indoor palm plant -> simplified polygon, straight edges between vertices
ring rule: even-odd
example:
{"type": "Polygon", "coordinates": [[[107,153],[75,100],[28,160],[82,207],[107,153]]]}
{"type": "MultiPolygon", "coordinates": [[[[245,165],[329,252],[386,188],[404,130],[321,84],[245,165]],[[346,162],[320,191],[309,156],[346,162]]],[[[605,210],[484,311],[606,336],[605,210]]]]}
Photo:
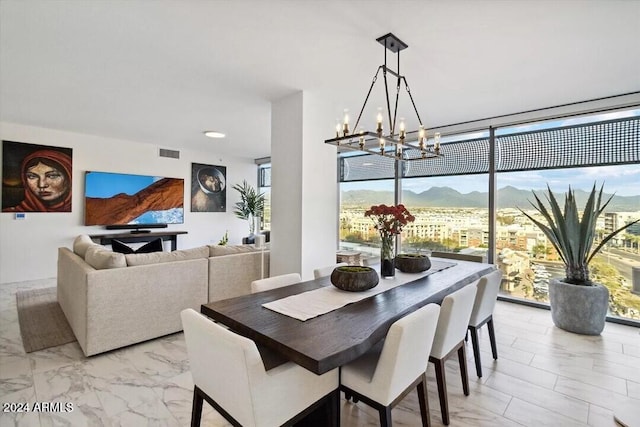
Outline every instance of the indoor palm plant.
{"type": "Polygon", "coordinates": [[[244,179],[242,185],[237,184],[232,187],[235,190],[239,192],[241,198],[240,201],[235,203],[235,208],[234,213],[238,218],[248,220],[249,224],[250,239],[255,235],[256,229],[256,223],[262,216],[264,208],[265,194],[259,192],[244,179]]]}
{"type": "Polygon", "coordinates": [[[549,186],[545,194],[550,210],[534,192],[535,203],[530,202],[546,221],[546,225],[520,209],[522,213],[541,229],[557,251],[565,266],[566,277],[561,280],[551,280],[549,290],[549,296],[553,321],[556,326],[572,332],[594,335],[600,334],[604,327],[608,305],[609,292],[607,288],[590,280],[588,264],[605,244],[617,234],[638,221],[631,222],[603,237],[599,243],[593,248],[596,236],[596,221],[614,196],[612,195],[602,204],[603,186],[597,192],[595,182],[581,216],[578,209],[574,192],[570,187],[565,196],[564,212],[560,207],[549,186]]]}

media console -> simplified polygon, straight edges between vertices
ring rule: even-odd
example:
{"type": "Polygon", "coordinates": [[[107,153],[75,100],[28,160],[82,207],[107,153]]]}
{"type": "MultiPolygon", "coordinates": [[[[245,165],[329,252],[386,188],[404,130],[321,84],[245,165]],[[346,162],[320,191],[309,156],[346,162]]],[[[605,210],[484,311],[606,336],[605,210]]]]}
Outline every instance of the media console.
{"type": "Polygon", "coordinates": [[[103,245],[110,245],[112,239],[116,239],[126,243],[148,242],[157,238],[161,238],[164,241],[171,241],[171,251],[175,251],[177,248],[177,236],[189,233],[186,231],[151,231],[149,232],[140,233],[132,232],[102,234],[93,234],[88,236],[92,239],[103,245]]]}

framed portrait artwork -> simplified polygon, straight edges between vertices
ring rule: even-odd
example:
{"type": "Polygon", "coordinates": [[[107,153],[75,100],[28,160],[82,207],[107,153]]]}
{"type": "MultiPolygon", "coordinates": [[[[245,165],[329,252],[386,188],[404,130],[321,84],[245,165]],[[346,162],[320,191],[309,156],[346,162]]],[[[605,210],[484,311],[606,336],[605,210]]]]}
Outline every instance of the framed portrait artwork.
{"type": "Polygon", "coordinates": [[[226,212],[226,166],[220,166],[192,163],[191,186],[191,212],[226,212]]]}
{"type": "Polygon", "coordinates": [[[72,212],[72,148],[66,148],[7,141],[2,141],[3,158],[2,181],[2,212],[72,212]]]}

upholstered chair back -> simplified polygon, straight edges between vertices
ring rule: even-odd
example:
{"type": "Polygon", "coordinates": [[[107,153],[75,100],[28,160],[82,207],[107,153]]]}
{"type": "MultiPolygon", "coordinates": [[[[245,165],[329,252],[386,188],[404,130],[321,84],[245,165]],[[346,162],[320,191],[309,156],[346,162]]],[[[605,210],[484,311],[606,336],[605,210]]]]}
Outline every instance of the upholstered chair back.
{"type": "Polygon", "coordinates": [[[251,284],[251,292],[254,293],[261,292],[286,286],[301,282],[301,278],[300,274],[296,273],[291,273],[282,275],[274,276],[267,278],[253,281],[251,284]]]}
{"type": "Polygon", "coordinates": [[[194,384],[241,425],[247,427],[266,427],[282,425],[304,410],[332,393],[336,393],[339,385],[337,368],[321,375],[317,375],[289,361],[266,372],[260,355],[254,342],[223,327],[192,309],[185,309],[181,314],[190,366],[194,384]]]}
{"type": "Polygon", "coordinates": [[[314,278],[316,279],[327,276],[330,276],[333,271],[336,267],[345,266],[349,265],[345,262],[341,262],[333,265],[320,268],[314,270],[314,278]]]}
{"type": "Polygon", "coordinates": [[[470,326],[477,326],[489,317],[493,312],[495,307],[502,278],[502,273],[499,269],[482,277],[477,284],[477,292],[469,323],[470,326]]]}
{"type": "Polygon", "coordinates": [[[435,337],[431,352],[431,356],[440,359],[447,355],[452,349],[464,339],[467,329],[477,290],[477,282],[466,286],[459,290],[445,297],[442,303],[435,337]]]}
{"type": "Polygon", "coordinates": [[[230,331],[212,321],[194,310],[190,309],[181,313],[192,376],[195,384],[206,393],[244,426],[256,425],[256,421],[252,410],[254,397],[250,385],[255,382],[259,382],[261,378],[265,373],[262,360],[254,342],[230,331]]]}
{"type": "Polygon", "coordinates": [[[390,328],[385,339],[382,351],[372,379],[371,398],[384,405],[388,405],[397,397],[423,373],[427,367],[437,323],[440,307],[435,304],[430,304],[398,320],[390,328]]]}

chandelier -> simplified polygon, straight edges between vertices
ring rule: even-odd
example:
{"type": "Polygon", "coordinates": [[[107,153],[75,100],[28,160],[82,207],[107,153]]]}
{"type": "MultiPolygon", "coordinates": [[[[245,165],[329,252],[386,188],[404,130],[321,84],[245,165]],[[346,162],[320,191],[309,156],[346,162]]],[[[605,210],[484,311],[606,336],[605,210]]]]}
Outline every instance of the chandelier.
{"type": "Polygon", "coordinates": [[[384,48],[384,64],[378,67],[355,124],[352,132],[350,128],[348,110],[345,110],[344,120],[337,123],[335,137],[324,141],[325,143],[333,145],[345,150],[358,151],[379,155],[403,161],[414,160],[419,160],[442,157],[440,145],[440,134],[435,132],[432,144],[428,139],[426,130],[423,125],[412,96],[405,76],[400,74],[400,52],[409,46],[390,33],[376,39],[384,48]],[[382,108],[378,108],[376,120],[377,126],[375,131],[367,131],[358,127],[373,88],[377,81],[381,69],[383,74],[388,122],[388,128],[383,127],[383,115],[382,108]],[[403,117],[397,123],[398,102],[402,83],[404,85],[419,124],[419,130],[409,132],[405,131],[405,123],[403,117]],[[392,115],[388,78],[388,73],[396,77],[396,88],[394,109],[392,115]],[[397,71],[390,69],[387,65],[387,49],[397,55],[397,71]],[[396,133],[396,123],[399,127],[396,133]]]}

